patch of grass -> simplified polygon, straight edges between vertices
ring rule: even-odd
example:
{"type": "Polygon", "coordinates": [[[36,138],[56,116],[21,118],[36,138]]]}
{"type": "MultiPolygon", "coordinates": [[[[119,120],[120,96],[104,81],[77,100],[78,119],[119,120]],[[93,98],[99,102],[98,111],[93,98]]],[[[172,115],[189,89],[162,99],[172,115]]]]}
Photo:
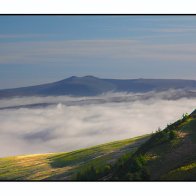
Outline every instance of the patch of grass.
{"type": "Polygon", "coordinates": [[[51,155],[49,154],[46,154],[42,155],[34,155],[20,156],[4,158],[0,158],[0,180],[41,180],[46,178],[47,176],[52,175],[53,172],[58,173],[59,169],[54,170],[49,166],[47,158],[51,155]]]}
{"type": "Polygon", "coordinates": [[[186,132],[189,132],[190,136],[190,137],[195,144],[196,142],[196,119],[194,118],[190,118],[188,122],[183,125],[181,129],[186,132]]]}
{"type": "Polygon", "coordinates": [[[143,155],[148,152],[152,152],[159,155],[167,152],[174,148],[175,146],[179,144],[181,140],[178,137],[177,131],[173,130],[170,130],[166,129],[162,131],[159,131],[153,134],[149,140],[147,141],[138,149],[137,154],[143,154],[143,155]]]}
{"type": "Polygon", "coordinates": [[[85,149],[77,150],[72,152],[66,153],[61,153],[50,157],[49,159],[50,163],[53,168],[57,168],[62,167],[69,166],[77,164],[77,165],[80,164],[86,163],[97,157],[100,157],[118,150],[132,144],[132,145],[142,139],[144,139],[148,137],[148,135],[144,135],[146,136],[141,136],[129,139],[118,141],[113,142],[85,149]]]}
{"type": "Polygon", "coordinates": [[[167,174],[162,177],[161,179],[164,180],[196,180],[196,162],[194,162],[189,164],[188,164],[180,167],[176,169],[171,171],[167,174]]]}

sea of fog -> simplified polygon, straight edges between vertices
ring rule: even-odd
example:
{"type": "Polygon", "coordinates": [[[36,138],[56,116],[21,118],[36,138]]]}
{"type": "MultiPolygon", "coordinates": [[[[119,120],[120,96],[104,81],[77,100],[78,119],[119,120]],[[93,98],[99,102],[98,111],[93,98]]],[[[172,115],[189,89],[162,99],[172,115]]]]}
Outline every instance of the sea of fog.
{"type": "Polygon", "coordinates": [[[159,128],[163,128],[168,124],[178,120],[185,112],[190,113],[195,109],[196,97],[185,98],[182,91],[169,91],[157,93],[152,92],[143,94],[113,93],[109,93],[94,97],[73,97],[69,96],[47,97],[26,97],[7,99],[0,99],[0,157],[16,155],[71,151],[77,149],[87,147],[112,141],[124,139],[154,132],[159,128]]]}

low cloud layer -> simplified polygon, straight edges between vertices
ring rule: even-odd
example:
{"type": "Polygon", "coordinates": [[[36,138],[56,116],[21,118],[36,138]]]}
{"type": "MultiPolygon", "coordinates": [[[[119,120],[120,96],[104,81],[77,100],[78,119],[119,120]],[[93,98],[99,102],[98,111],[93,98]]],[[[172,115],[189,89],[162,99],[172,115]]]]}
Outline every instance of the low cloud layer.
{"type": "MultiPolygon", "coordinates": [[[[74,102],[84,98],[60,97],[56,97],[56,103],[54,97],[49,97],[45,99],[46,103],[52,100],[54,104],[43,108],[24,108],[0,110],[0,157],[14,155],[36,153],[58,152],[63,151],[69,151],[94,145],[116,140],[134,137],[140,135],[151,133],[159,127],[164,128],[167,124],[175,121],[181,117],[183,113],[192,112],[195,108],[196,98],[182,98],[175,100],[164,100],[160,95],[149,98],[151,99],[128,100],[124,101],[126,96],[133,97],[136,95],[130,94],[129,95],[121,93],[119,94],[114,94],[102,95],[101,99],[105,99],[109,100],[113,97],[122,97],[122,100],[118,102],[109,101],[102,103],[96,104],[88,98],[85,98],[88,104],[74,104],[74,102]],[[66,101],[72,101],[73,105],[66,105],[66,101]]],[[[0,100],[0,107],[5,106],[19,104],[19,105],[23,102],[30,104],[36,102],[36,103],[43,102],[44,98],[33,98],[19,98],[6,101],[4,100],[0,100]]],[[[100,99],[100,97],[96,97],[94,99],[100,99]]]]}

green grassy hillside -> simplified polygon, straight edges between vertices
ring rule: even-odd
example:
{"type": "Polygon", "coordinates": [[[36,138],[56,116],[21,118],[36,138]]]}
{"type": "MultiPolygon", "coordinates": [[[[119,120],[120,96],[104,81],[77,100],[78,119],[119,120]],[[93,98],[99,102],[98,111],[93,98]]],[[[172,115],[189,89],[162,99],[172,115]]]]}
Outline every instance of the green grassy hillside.
{"type": "Polygon", "coordinates": [[[150,137],[147,135],[139,137],[113,142],[107,144],[95,146],[95,147],[84,149],[66,153],[58,153],[30,155],[10,157],[4,158],[0,158],[0,180],[70,180],[74,179],[76,174],[82,170],[89,167],[90,165],[94,165],[98,169],[103,167],[107,164],[113,164],[120,157],[124,154],[128,152],[130,153],[135,151],[140,145],[146,141],[150,137]]]}

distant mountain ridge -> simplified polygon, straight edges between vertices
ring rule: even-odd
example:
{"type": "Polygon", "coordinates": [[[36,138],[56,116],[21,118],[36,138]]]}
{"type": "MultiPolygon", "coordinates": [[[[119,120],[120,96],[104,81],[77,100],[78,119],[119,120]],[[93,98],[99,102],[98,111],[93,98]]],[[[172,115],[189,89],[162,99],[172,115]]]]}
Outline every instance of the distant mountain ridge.
{"type": "Polygon", "coordinates": [[[83,96],[93,96],[112,91],[115,92],[135,92],[133,93],[139,92],[158,91],[162,91],[170,89],[177,89],[196,90],[196,80],[191,80],[169,79],[103,79],[92,76],[88,76],[80,77],[73,76],[66,79],[51,83],[33,86],[17,88],[0,90],[0,98],[6,97],[23,96],[55,96],[60,95],[83,96]]]}

